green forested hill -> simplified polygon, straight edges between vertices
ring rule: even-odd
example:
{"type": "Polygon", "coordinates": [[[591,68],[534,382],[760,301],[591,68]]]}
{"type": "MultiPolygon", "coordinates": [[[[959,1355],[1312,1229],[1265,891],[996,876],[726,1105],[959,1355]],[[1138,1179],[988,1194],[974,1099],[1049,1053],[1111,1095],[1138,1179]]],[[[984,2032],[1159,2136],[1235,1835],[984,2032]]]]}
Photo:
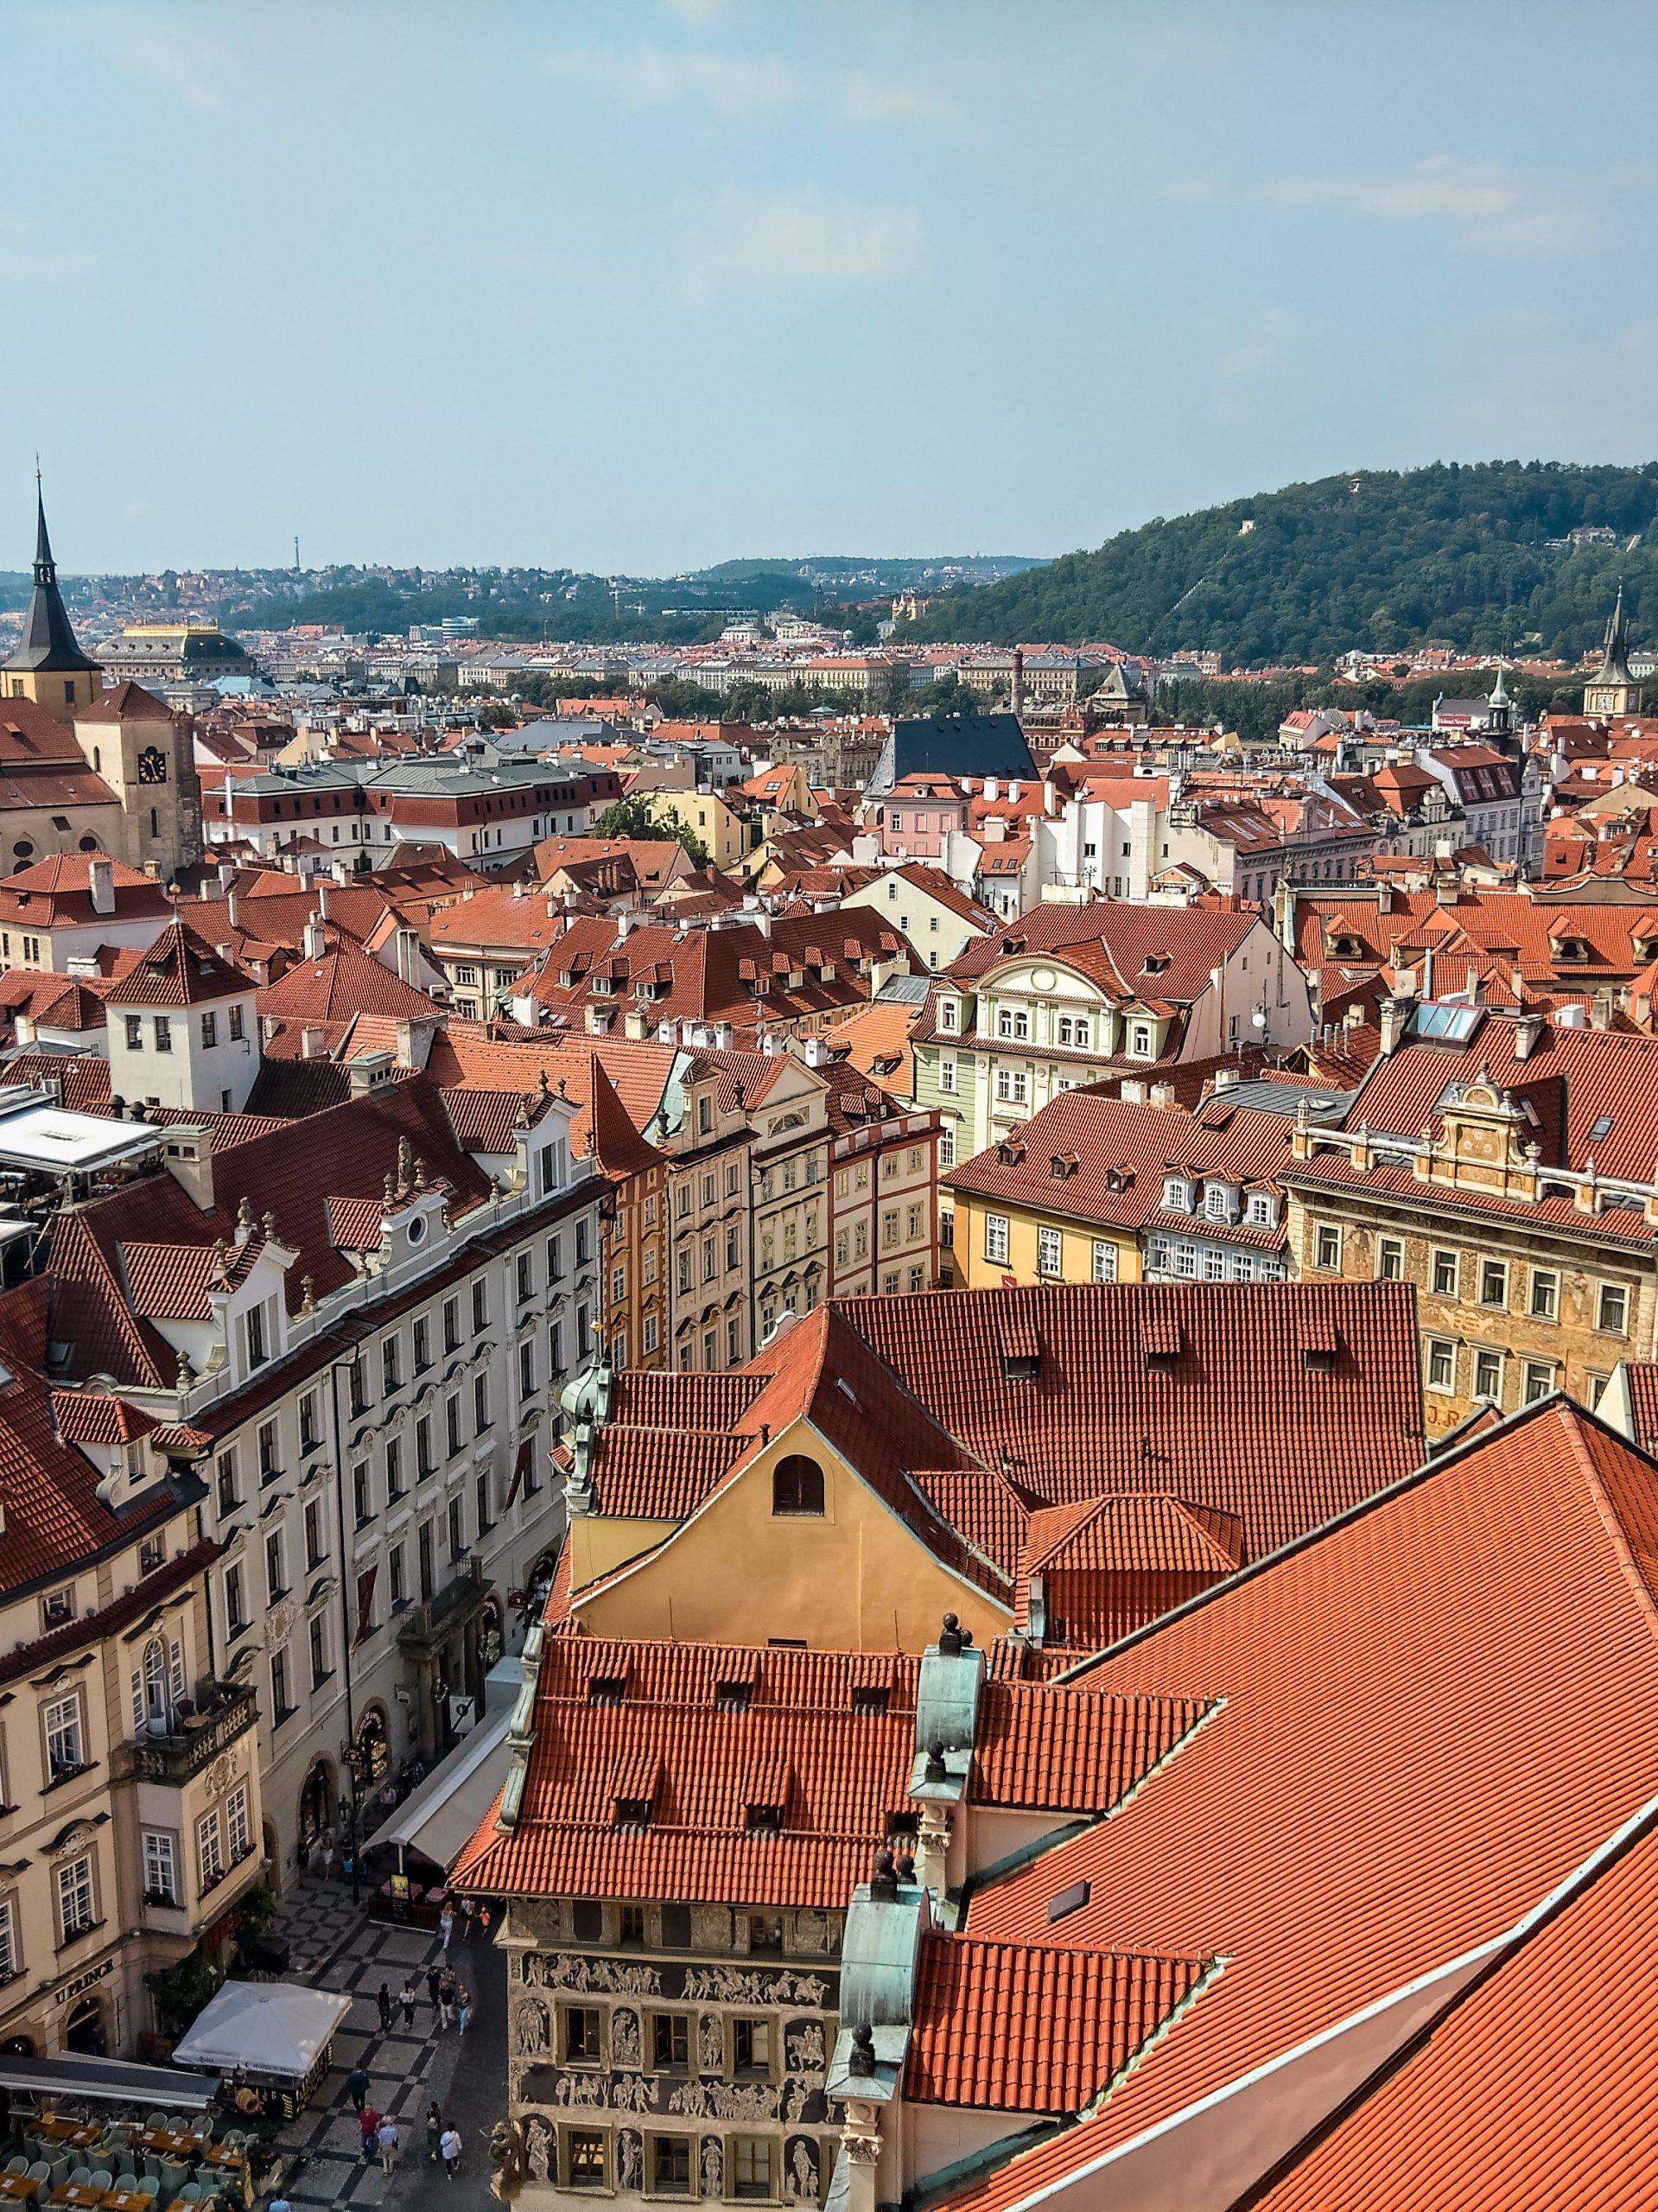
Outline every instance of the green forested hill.
{"type": "Polygon", "coordinates": [[[1323,662],[1351,647],[1386,652],[1429,640],[1479,651],[1527,647],[1575,656],[1600,639],[1617,581],[1623,580],[1636,638],[1658,628],[1658,462],[1629,467],[1496,462],[1335,476],[1121,532],[1096,550],[1074,553],[985,588],[948,594],[935,601],[907,635],[932,639],[1111,641],[1134,652],[1167,653],[1182,647],[1218,650],[1230,665],[1323,662]],[[1572,544],[1567,533],[1583,528],[1614,530],[1617,541],[1572,544]]]}

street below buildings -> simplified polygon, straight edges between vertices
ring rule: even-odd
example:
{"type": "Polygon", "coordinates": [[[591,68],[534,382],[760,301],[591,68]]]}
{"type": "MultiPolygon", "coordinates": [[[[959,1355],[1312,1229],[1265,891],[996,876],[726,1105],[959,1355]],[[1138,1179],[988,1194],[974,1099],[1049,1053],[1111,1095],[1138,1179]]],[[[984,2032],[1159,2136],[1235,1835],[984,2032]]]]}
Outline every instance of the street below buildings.
{"type": "Polygon", "coordinates": [[[334,2040],[333,2068],[314,2101],[282,2134],[282,2146],[299,2161],[286,2191],[296,2212],[327,2206],[395,2208],[395,2212],[452,2212],[490,2204],[488,2136],[504,2110],[506,2038],[505,1960],[481,1936],[464,1942],[458,1929],[448,1955],[457,1976],[472,1992],[474,2009],[465,2037],[454,2027],[440,2033],[424,1976],[444,1955],[435,1934],[371,1923],[352,1906],[346,1885],[306,1881],[283,1900],[276,1933],[292,1947],[290,1978],[349,1995],[353,2009],[334,2040]],[[370,2103],[397,2121],[402,2139],[396,2173],[385,2176],[378,2157],[362,2158],[358,2122],[345,2086],[348,2075],[359,2063],[371,2076],[370,2103]],[[461,2134],[464,2152],[454,2180],[428,2158],[424,2115],[433,2099],[461,2134]],[[419,1989],[413,2026],[405,2031],[397,1993],[411,1972],[419,1989]],[[383,1981],[394,1999],[391,2032],[381,2033],[377,1999],[383,1981]]]}

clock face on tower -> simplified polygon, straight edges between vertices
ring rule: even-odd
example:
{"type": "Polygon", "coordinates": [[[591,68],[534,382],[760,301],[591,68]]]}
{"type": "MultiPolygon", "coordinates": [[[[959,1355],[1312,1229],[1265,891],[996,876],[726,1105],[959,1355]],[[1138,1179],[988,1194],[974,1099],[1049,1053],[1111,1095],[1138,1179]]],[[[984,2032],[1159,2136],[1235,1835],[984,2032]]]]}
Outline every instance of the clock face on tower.
{"type": "Polygon", "coordinates": [[[165,783],[167,777],[167,760],[164,753],[157,747],[150,747],[139,753],[137,764],[138,781],[144,785],[160,785],[165,783]]]}

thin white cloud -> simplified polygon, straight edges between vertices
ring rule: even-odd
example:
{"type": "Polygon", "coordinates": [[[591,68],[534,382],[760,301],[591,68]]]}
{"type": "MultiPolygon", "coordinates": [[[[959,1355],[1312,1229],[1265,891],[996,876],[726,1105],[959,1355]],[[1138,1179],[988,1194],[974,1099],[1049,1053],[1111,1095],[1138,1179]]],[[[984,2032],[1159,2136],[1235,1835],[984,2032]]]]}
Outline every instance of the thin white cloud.
{"type": "Polygon", "coordinates": [[[889,283],[912,274],[920,265],[923,236],[920,215],[914,207],[873,205],[834,200],[811,188],[770,193],[724,192],[716,198],[706,224],[682,238],[678,286],[683,297],[701,303],[731,290],[765,291],[798,286],[855,286],[889,283]]]}
{"type": "Polygon", "coordinates": [[[212,41],[165,14],[116,4],[95,4],[39,10],[34,20],[71,39],[98,63],[168,93],[197,114],[219,113],[226,103],[205,67],[218,58],[212,41]]]}
{"type": "Polygon", "coordinates": [[[1267,201],[1284,209],[1334,209],[1383,223],[1439,225],[1449,230],[1461,245],[1475,251],[1509,255],[1564,255],[1582,250],[1593,238],[1593,214],[1588,200],[1572,181],[1552,172],[1521,172],[1501,162],[1464,160],[1451,155],[1435,155],[1392,175],[1327,174],[1282,179],[1265,188],[1267,201]]]}
{"type": "Polygon", "coordinates": [[[727,0],[663,0],[663,3],[672,15],[689,26],[700,29],[712,22],[726,10],[727,0]]]}
{"type": "Polygon", "coordinates": [[[1636,318],[1617,329],[1583,334],[1556,313],[1525,308],[1507,318],[1491,318],[1466,334],[1483,367],[1479,378],[1440,380],[1435,430],[1464,450],[1503,450],[1585,460],[1636,460],[1658,448],[1658,317],[1636,318]]]}
{"type": "Polygon", "coordinates": [[[600,43],[550,56],[547,67],[556,77],[617,96],[640,106],[660,106],[686,99],[703,103],[728,116],[753,114],[787,106],[799,97],[799,86],[792,67],[778,56],[733,57],[700,50],[665,48],[643,43],[629,53],[600,43]]]}
{"type": "Polygon", "coordinates": [[[873,125],[931,124],[949,120],[954,112],[949,102],[928,88],[900,83],[854,70],[841,80],[835,105],[842,119],[851,124],[873,125]]]}
{"type": "Polygon", "coordinates": [[[30,217],[0,209],[0,280],[25,286],[57,284],[86,277],[94,266],[92,255],[81,249],[57,249],[42,238],[39,224],[30,217]]]}

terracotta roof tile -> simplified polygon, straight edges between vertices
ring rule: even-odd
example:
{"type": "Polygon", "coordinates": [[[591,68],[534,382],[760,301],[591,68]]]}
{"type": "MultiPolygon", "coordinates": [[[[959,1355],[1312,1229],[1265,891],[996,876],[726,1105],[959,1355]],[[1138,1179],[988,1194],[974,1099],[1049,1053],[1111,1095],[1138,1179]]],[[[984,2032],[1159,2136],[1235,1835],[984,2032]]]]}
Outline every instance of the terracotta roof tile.
{"type": "Polygon", "coordinates": [[[902,2091],[906,2101],[1045,2115],[1077,2115],[1100,2097],[1197,1986],[1207,1970],[1202,1960],[1055,1949],[972,1939],[934,1930],[923,1942],[917,1978],[915,2031],[907,2054],[902,2091]]]}
{"type": "MultiPolygon", "coordinates": [[[[1654,1795],[1648,1713],[1658,1697],[1658,1467],[1591,1417],[1558,1399],[1532,1408],[1070,1677],[1100,1690],[1165,1694],[1177,1683],[1225,1704],[1123,1809],[971,1897],[966,1932],[983,1941],[1226,1959],[1219,1976],[1091,2119],[950,2193],[948,2202],[985,2211],[1020,2205],[1380,2000],[1512,1932],[1654,1795]],[[1056,1891],[1086,1881],[1088,1898],[1056,1927],[1046,1916],[1056,1891]]],[[[1237,2131],[1209,2143],[1208,2202],[1231,2203],[1275,2153],[1237,2131]]],[[[1530,2103],[1521,2126],[1559,2126],[1558,2100],[1538,2101],[1529,2069],[1508,2092],[1530,2103]]],[[[1552,2041],[1568,1977],[1552,1980],[1540,2032],[1552,2041]]],[[[1462,2168],[1427,2203],[1468,2202],[1462,2168]]],[[[1388,2158],[1418,2142],[1409,2128],[1388,2130],[1388,2158]]],[[[1525,2187],[1494,2190],[1492,2203],[1531,2203],[1525,2187]]],[[[1384,2186],[1352,2202],[1412,2204],[1384,2186]]],[[[1132,2164],[1113,2177],[1119,2195],[1133,2195],[1132,2164]]],[[[1500,2107],[1491,2107],[1492,2144],[1502,2142],[1500,2107]]],[[[1596,2096],[1572,2105],[1591,2120],[1596,2096]]]]}

